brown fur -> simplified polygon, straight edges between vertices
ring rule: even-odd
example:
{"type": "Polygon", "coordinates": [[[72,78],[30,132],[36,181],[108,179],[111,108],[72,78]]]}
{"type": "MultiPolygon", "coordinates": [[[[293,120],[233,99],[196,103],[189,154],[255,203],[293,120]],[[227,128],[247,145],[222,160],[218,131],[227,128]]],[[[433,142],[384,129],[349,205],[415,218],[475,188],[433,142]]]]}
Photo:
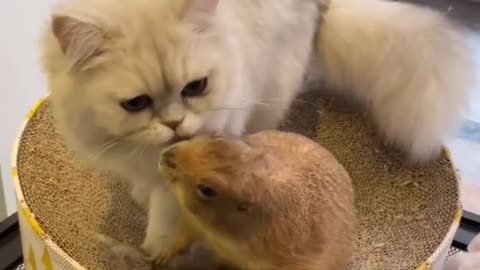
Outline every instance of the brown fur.
{"type": "Polygon", "coordinates": [[[202,137],[174,145],[163,152],[160,167],[183,210],[183,225],[175,242],[160,261],[168,261],[176,252],[184,249],[195,240],[203,240],[223,259],[243,269],[254,270],[276,270],[343,269],[351,258],[356,224],[353,191],[349,175],[329,152],[314,142],[302,136],[275,131],[266,131],[242,138],[212,137],[202,137]],[[207,200],[198,195],[198,184],[204,184],[218,192],[217,198],[207,200]]]}

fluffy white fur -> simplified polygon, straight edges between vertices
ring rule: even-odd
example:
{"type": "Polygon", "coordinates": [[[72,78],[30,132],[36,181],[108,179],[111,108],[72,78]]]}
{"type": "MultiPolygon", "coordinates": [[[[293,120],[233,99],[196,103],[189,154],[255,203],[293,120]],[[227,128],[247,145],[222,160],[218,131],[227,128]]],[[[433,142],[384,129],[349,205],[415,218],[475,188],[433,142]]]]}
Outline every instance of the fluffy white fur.
{"type": "Polygon", "coordinates": [[[435,156],[447,136],[452,133],[460,122],[473,78],[471,57],[462,32],[440,14],[410,5],[378,0],[332,0],[326,12],[327,0],[253,0],[233,1],[211,0],[72,0],[56,10],[44,41],[44,64],[49,77],[53,109],[58,126],[68,145],[81,159],[122,179],[131,185],[134,198],[142,205],[149,204],[149,223],[144,248],[153,255],[160,254],[174,227],[178,207],[159,179],[156,166],[159,152],[176,137],[188,137],[205,132],[239,134],[275,128],[302,87],[306,76],[319,73],[332,88],[365,102],[385,139],[407,151],[414,160],[425,160],[435,156]],[[208,94],[199,98],[181,99],[180,92],[187,83],[205,76],[209,77],[208,94]],[[126,112],[119,104],[122,100],[148,94],[153,100],[153,108],[134,114],[126,112]],[[181,122],[174,130],[165,123],[181,122]]]}
{"type": "Polygon", "coordinates": [[[472,49],[468,47],[464,33],[457,28],[445,17],[437,12],[403,3],[377,0],[333,0],[322,25],[318,44],[322,68],[327,81],[334,89],[343,90],[347,94],[358,98],[367,104],[380,131],[384,136],[387,142],[402,147],[415,160],[425,161],[437,155],[446,138],[456,131],[467,109],[468,99],[474,84],[474,70],[472,49]]]}

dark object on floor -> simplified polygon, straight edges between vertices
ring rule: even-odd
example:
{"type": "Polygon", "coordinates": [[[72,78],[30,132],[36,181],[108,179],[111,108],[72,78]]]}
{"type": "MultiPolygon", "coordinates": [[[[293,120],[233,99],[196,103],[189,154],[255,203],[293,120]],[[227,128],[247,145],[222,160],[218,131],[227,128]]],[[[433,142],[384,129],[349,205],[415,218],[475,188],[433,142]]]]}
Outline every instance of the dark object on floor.
{"type": "Polygon", "coordinates": [[[475,214],[470,212],[464,212],[462,217],[460,226],[456,233],[455,238],[452,244],[452,246],[456,248],[461,250],[466,251],[469,244],[476,235],[480,234],[480,215],[475,214]]]}
{"type": "Polygon", "coordinates": [[[0,270],[8,270],[12,269],[16,266],[22,262],[23,258],[22,251],[20,234],[17,215],[15,214],[0,223],[0,270]]]}
{"type": "Polygon", "coordinates": [[[452,18],[458,21],[476,31],[480,31],[480,0],[403,0],[399,2],[409,2],[411,3],[429,6],[441,12],[445,12],[452,18]]]}

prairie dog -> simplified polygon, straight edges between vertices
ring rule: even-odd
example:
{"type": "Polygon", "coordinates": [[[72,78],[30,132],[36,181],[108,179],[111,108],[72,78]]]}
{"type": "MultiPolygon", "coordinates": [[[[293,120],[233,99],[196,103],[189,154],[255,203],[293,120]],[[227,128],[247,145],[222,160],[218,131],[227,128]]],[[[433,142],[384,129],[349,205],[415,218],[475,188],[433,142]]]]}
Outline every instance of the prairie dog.
{"type": "Polygon", "coordinates": [[[303,136],[276,131],[265,131],[241,138],[225,137],[201,137],[173,145],[162,152],[159,167],[182,210],[180,226],[173,240],[162,255],[157,259],[157,263],[166,263],[197,241],[204,241],[218,257],[232,266],[249,270],[341,270],[351,261],[356,225],[356,213],[354,205],[354,193],[348,173],[326,149],[303,136]]]}

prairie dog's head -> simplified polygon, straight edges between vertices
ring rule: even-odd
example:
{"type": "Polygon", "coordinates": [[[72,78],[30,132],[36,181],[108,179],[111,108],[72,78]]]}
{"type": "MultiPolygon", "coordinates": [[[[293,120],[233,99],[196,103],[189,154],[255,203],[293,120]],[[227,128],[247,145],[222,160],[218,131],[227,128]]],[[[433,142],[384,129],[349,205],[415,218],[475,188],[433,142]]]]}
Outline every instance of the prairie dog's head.
{"type": "Polygon", "coordinates": [[[299,135],[275,131],[264,131],[241,138],[225,137],[199,137],[173,145],[162,152],[159,166],[165,180],[175,195],[184,211],[184,216],[207,240],[216,252],[240,265],[251,261],[254,265],[244,267],[250,269],[276,269],[287,264],[297,266],[309,258],[324,253],[326,242],[335,243],[347,248],[351,246],[352,228],[355,223],[355,215],[352,185],[348,173],[328,151],[314,142],[299,135]]]}
{"type": "Polygon", "coordinates": [[[258,216],[262,215],[261,201],[263,196],[258,195],[264,187],[264,179],[261,175],[268,172],[268,163],[267,156],[261,150],[251,146],[245,141],[239,138],[209,137],[199,137],[194,139],[176,144],[165,150],[161,156],[160,169],[183,207],[194,218],[199,220],[207,226],[216,228],[227,233],[243,231],[246,216],[258,216]]]}

